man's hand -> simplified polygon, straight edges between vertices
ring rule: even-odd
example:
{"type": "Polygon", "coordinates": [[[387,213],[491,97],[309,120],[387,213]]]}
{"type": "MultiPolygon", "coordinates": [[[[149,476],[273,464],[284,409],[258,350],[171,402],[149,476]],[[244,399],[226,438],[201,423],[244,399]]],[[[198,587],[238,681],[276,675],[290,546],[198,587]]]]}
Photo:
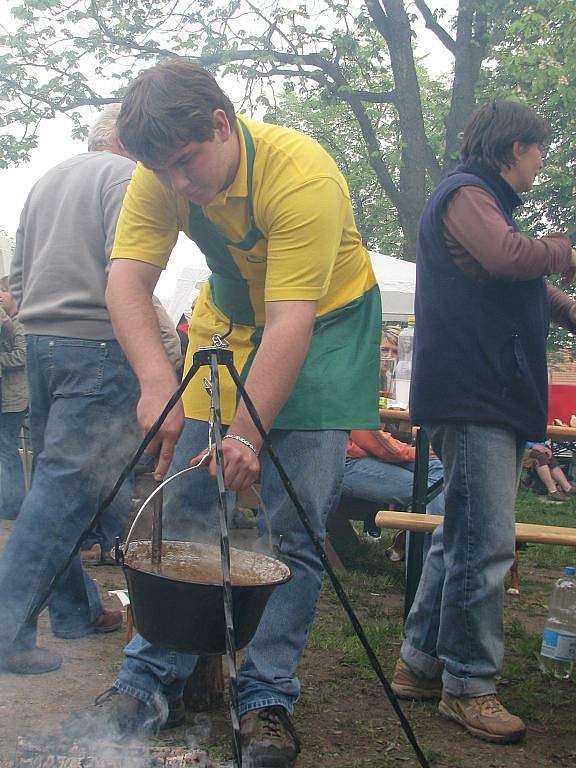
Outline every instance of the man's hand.
{"type": "Polygon", "coordinates": [[[571,266],[562,274],[561,279],[562,284],[569,284],[573,283],[576,275],[576,248],[572,248],[571,259],[571,266]]]}
{"type": "MultiPolygon", "coordinates": [[[[251,449],[238,441],[230,440],[223,440],[222,449],[224,464],[224,482],[227,489],[233,491],[245,490],[258,480],[261,469],[259,459],[251,449]]],[[[214,447],[208,464],[204,464],[212,478],[217,478],[217,467],[214,447]]],[[[189,461],[189,466],[197,466],[206,455],[206,449],[189,461]]]]}
{"type": "MultiPolygon", "coordinates": [[[[155,480],[162,481],[168,469],[172,459],[176,443],[183,429],[184,423],[183,403],[179,401],[168,414],[158,432],[145,450],[146,454],[157,456],[157,463],[154,474],[155,480]]],[[[137,408],[138,423],[146,434],[159,417],[176,387],[172,388],[168,387],[146,390],[142,392],[137,408]]]]}

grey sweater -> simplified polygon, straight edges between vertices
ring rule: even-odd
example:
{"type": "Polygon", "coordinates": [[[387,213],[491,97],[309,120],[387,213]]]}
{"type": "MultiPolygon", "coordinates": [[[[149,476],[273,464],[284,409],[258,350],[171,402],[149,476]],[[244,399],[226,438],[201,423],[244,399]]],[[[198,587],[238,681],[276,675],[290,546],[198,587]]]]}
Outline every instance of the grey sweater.
{"type": "Polygon", "coordinates": [[[127,158],[105,151],[96,151],[78,155],[63,162],[46,173],[32,188],[24,207],[16,237],[16,247],[11,269],[10,289],[19,306],[19,318],[27,334],[49,335],[96,340],[113,340],[114,335],[104,299],[108,263],[123,198],[135,164],[127,158]]]}

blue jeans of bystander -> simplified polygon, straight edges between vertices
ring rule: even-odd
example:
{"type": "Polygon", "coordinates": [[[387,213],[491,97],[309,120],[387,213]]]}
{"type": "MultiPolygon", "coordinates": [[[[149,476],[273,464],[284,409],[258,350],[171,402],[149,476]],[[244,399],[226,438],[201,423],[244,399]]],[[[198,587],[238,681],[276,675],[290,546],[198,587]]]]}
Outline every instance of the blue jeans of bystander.
{"type": "MultiPolygon", "coordinates": [[[[262,499],[270,517],[273,533],[282,535],[281,555],[292,571],[292,580],[273,591],[257,631],[247,650],[239,676],[240,713],[268,706],[281,705],[291,712],[300,692],[296,669],[305,646],[314,616],[323,574],[322,564],[290,501],[269,458],[262,456],[262,499]]],[[[272,430],[270,437],[284,467],[293,484],[317,534],[323,541],[327,516],[338,503],[348,435],[343,431],[290,431],[272,430]]],[[[196,656],[167,651],[152,645],[138,635],[126,646],[124,662],[116,684],[117,688],[146,702],[158,691],[170,700],[180,696],[185,682],[196,664],[196,656]]],[[[181,484],[173,491],[167,485],[165,519],[168,536],[175,536],[184,529],[186,536],[205,536],[216,524],[216,483],[201,470],[178,479],[173,485],[181,484]],[[192,528],[200,522],[201,529],[198,533],[192,528]]],[[[170,470],[171,474],[186,466],[207,445],[207,424],[188,419],[170,470]]],[[[261,513],[258,520],[261,534],[265,531],[261,513]]]]}
{"type": "Polygon", "coordinates": [[[16,412],[0,413],[0,519],[16,519],[25,494],[25,482],[22,462],[18,451],[20,431],[24,422],[26,410],[16,412]]]}
{"type": "MultiPolygon", "coordinates": [[[[346,458],[342,490],[344,496],[350,496],[384,505],[393,503],[405,508],[409,507],[412,501],[413,481],[415,466],[414,462],[391,463],[383,461],[375,457],[364,457],[360,458],[346,458]]],[[[443,470],[442,463],[437,459],[430,459],[428,477],[429,486],[443,477],[443,470]]],[[[431,514],[444,515],[444,498],[441,492],[429,505],[427,511],[431,514]]]]}
{"type": "MultiPolygon", "coordinates": [[[[35,622],[26,623],[27,614],[65,562],[137,443],[138,433],[135,421],[135,407],[138,395],[137,381],[117,342],[28,335],[27,368],[29,384],[31,436],[35,459],[32,483],[7,543],[0,556],[0,654],[35,645],[35,622]]],[[[63,637],[78,637],[91,631],[91,623],[103,612],[96,585],[83,571],[80,559],[77,555],[57,583],[47,604],[54,633],[63,637]]]]}
{"type": "Polygon", "coordinates": [[[513,561],[515,547],[514,508],[525,443],[509,428],[472,423],[455,423],[430,424],[426,427],[434,449],[444,467],[445,520],[434,532],[415,600],[405,625],[405,638],[401,651],[402,658],[415,672],[430,678],[442,676],[444,689],[453,696],[479,696],[495,692],[495,677],[502,665],[504,649],[503,636],[503,605],[504,579],[513,561]]]}

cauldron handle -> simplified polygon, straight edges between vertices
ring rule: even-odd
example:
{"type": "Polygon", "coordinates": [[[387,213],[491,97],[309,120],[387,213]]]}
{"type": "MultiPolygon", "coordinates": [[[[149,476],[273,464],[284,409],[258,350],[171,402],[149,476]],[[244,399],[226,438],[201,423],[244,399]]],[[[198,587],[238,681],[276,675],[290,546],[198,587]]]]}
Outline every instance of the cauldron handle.
{"type": "Polygon", "coordinates": [[[132,533],[140,517],[145,509],[154,497],[169,483],[173,480],[182,475],[199,468],[211,454],[208,451],[197,464],[186,468],[176,473],[163,481],[160,485],[155,488],[142,505],[131,526],[124,545],[124,554],[127,553],[132,533]]]}
{"type": "MultiPolygon", "coordinates": [[[[169,483],[176,478],[193,470],[200,468],[207,458],[211,457],[211,452],[207,451],[197,464],[186,468],[178,472],[166,479],[158,486],[153,491],[143,503],[131,526],[125,541],[123,554],[127,553],[132,533],[140,517],[144,510],[155,496],[169,483]]],[[[257,498],[263,513],[267,529],[269,546],[271,552],[273,551],[271,522],[259,492],[252,485],[252,488],[257,498]]]]}

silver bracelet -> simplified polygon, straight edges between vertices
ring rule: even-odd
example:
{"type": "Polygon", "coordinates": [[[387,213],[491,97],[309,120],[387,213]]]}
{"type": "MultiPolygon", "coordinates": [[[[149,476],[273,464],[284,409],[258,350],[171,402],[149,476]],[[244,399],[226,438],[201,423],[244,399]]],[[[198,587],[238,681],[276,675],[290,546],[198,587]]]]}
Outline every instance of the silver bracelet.
{"type": "Polygon", "coordinates": [[[258,452],[254,445],[250,441],[243,437],[235,434],[227,433],[223,439],[232,439],[237,441],[248,447],[258,458],[258,452]]]}

